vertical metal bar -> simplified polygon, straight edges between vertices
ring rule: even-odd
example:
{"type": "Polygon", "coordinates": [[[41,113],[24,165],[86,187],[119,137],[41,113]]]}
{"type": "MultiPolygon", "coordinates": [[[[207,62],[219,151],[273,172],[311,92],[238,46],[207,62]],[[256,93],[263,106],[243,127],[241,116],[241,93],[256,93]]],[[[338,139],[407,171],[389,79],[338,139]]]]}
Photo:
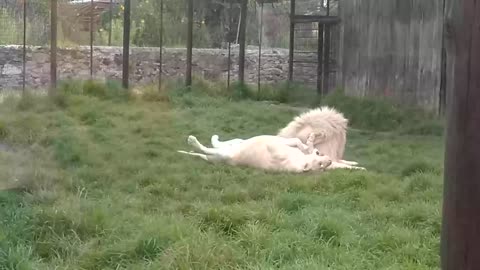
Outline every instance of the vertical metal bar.
{"type": "Polygon", "coordinates": [[[50,48],[51,46],[50,53],[50,69],[51,89],[50,94],[53,94],[57,86],[57,0],[51,0],[51,27],[50,48]]]}
{"type": "Polygon", "coordinates": [[[235,44],[239,44],[240,34],[241,24],[242,16],[239,16],[237,27],[236,37],[235,44]]]}
{"type": "Polygon", "coordinates": [[[113,0],[110,0],[109,7],[109,25],[108,42],[108,46],[111,46],[112,42],[113,18],[113,0]]]}
{"type": "Polygon", "coordinates": [[[331,31],[330,25],[326,25],[325,27],[324,50],[325,55],[324,58],[324,63],[323,74],[324,78],[323,85],[323,95],[328,94],[330,85],[329,81],[330,75],[330,51],[331,31]]]}
{"type": "Polygon", "coordinates": [[[240,21],[239,42],[239,70],[238,77],[239,81],[243,84],[245,80],[245,61],[246,39],[246,24],[248,8],[248,0],[242,0],[241,3],[241,17],[240,21]]]}
{"type": "Polygon", "coordinates": [[[228,62],[227,79],[227,89],[230,89],[231,73],[231,41],[229,41],[228,46],[228,62]]]}
{"type": "Polygon", "coordinates": [[[22,89],[23,93],[25,93],[26,87],[26,41],[27,21],[27,0],[24,0],[23,3],[23,64],[22,89]]]}
{"type": "Polygon", "coordinates": [[[323,41],[324,28],[323,24],[319,23],[318,24],[318,38],[317,59],[317,94],[321,96],[323,95],[322,83],[323,67],[323,41]]]}
{"type": "Polygon", "coordinates": [[[193,39],[193,0],[187,0],[188,3],[187,8],[187,15],[188,19],[187,28],[187,61],[186,80],[186,86],[189,87],[192,85],[192,61],[193,39]]]}
{"type": "Polygon", "coordinates": [[[294,34],[295,28],[295,21],[294,21],[296,5],[295,0],[291,0],[290,3],[290,31],[289,52],[289,57],[288,74],[288,78],[289,82],[293,82],[293,66],[295,39],[295,32],[294,34]]]}
{"type": "Polygon", "coordinates": [[[163,60],[163,36],[164,32],[163,25],[164,5],[163,0],[160,0],[160,35],[159,39],[160,39],[159,43],[160,48],[159,55],[159,90],[160,92],[162,88],[162,84],[163,60]]]}
{"type": "Polygon", "coordinates": [[[257,80],[258,93],[260,93],[261,89],[261,61],[262,51],[263,31],[263,24],[264,8],[264,4],[262,0],[261,2],[260,18],[259,37],[259,42],[258,69],[257,80]]]}
{"type": "Polygon", "coordinates": [[[94,2],[95,1],[91,0],[90,7],[90,79],[94,78],[93,77],[93,52],[94,34],[93,28],[94,24],[94,2]]]}
{"type": "Polygon", "coordinates": [[[123,46],[123,60],[122,81],[123,87],[128,90],[129,84],[129,67],[130,39],[131,17],[131,1],[129,0],[125,0],[124,7],[125,7],[124,12],[124,19],[123,46]]]}

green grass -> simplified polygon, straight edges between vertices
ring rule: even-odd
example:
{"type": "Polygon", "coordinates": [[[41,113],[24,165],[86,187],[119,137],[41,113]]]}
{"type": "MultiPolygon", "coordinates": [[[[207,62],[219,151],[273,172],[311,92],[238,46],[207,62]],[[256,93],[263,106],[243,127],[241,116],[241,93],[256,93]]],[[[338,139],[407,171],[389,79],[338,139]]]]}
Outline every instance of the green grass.
{"type": "Polygon", "coordinates": [[[374,99],[363,99],[356,97],[348,97],[343,95],[342,91],[337,90],[326,97],[321,103],[327,105],[333,106],[342,111],[349,120],[351,125],[364,130],[383,131],[394,131],[401,134],[430,135],[442,135],[444,130],[441,119],[438,119],[428,112],[423,111],[418,108],[409,108],[400,106],[386,100],[374,99]]]}
{"type": "MultiPolygon", "coordinates": [[[[430,132],[421,136],[405,128],[401,133],[394,127],[363,130],[362,123],[353,121],[354,129],[348,135],[346,158],[358,161],[367,168],[367,172],[334,171],[321,174],[281,174],[207,163],[202,160],[176,153],[177,149],[188,149],[185,138],[192,133],[205,143],[214,132],[222,138],[243,137],[264,133],[273,134],[297,114],[297,110],[284,106],[271,105],[247,99],[234,100],[229,96],[204,93],[198,88],[156,93],[151,88],[144,98],[131,98],[114,85],[104,86],[91,83],[65,84],[55,100],[28,96],[20,101],[11,99],[0,107],[0,142],[10,150],[0,152],[0,174],[2,183],[15,190],[0,192],[0,269],[350,269],[439,269],[440,206],[442,187],[443,138],[430,132]],[[388,131],[379,134],[370,130],[388,131]]],[[[359,111],[360,117],[381,119],[382,115],[359,111]]]]}

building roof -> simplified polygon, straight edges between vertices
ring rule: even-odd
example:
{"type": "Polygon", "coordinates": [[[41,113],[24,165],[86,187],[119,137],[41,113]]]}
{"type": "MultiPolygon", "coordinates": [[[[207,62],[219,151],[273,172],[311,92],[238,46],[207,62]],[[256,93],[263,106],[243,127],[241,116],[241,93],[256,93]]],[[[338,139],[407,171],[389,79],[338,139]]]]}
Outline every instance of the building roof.
{"type": "MultiPolygon", "coordinates": [[[[101,14],[108,10],[110,6],[110,0],[93,0],[93,13],[92,12],[92,0],[71,0],[67,2],[59,3],[59,16],[72,22],[78,23],[82,26],[82,30],[88,30],[90,25],[90,21],[93,14],[93,20],[94,28],[97,28],[100,22],[100,18],[101,14]]],[[[114,0],[112,5],[117,5],[124,1],[114,0]]]]}

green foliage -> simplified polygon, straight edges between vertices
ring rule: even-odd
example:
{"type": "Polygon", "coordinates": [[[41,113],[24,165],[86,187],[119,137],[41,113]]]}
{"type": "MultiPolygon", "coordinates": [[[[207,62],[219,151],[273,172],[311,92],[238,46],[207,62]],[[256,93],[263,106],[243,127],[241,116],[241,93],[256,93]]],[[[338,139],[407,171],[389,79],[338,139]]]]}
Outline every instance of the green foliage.
{"type": "Polygon", "coordinates": [[[8,136],[9,132],[9,131],[5,123],[1,121],[0,122],[0,140],[2,140],[6,138],[8,136]]]}
{"type": "MultiPolygon", "coordinates": [[[[194,46],[200,48],[220,48],[227,39],[226,33],[231,20],[233,30],[235,36],[240,15],[240,9],[236,4],[231,12],[229,8],[229,0],[195,0],[194,5],[194,25],[193,38],[194,46]]],[[[131,27],[132,37],[132,44],[136,46],[158,46],[160,38],[160,1],[132,1],[131,27]]],[[[164,46],[171,47],[185,47],[187,36],[186,2],[177,0],[164,0],[163,29],[163,36],[164,46]]],[[[28,6],[27,36],[30,44],[41,45],[48,45],[49,21],[49,1],[42,0],[40,1],[32,1],[28,6]]],[[[7,8],[0,9],[0,20],[4,26],[0,40],[0,44],[22,44],[22,22],[21,17],[22,7],[12,2],[6,2],[7,8]]],[[[274,47],[287,47],[288,43],[288,16],[273,16],[265,21],[265,36],[264,43],[274,47]]],[[[257,7],[255,1],[251,1],[248,7],[247,28],[247,44],[258,44],[258,34],[259,24],[257,7]]],[[[112,27],[112,45],[121,47],[123,32],[123,10],[121,5],[114,5],[112,27]]],[[[103,12],[101,17],[99,30],[95,34],[95,45],[107,45],[110,27],[110,12],[103,12]]],[[[59,27],[59,46],[87,45],[85,44],[75,44],[66,38],[63,27],[59,27]]],[[[276,3],[273,13],[288,13],[288,5],[284,3],[276,3]]],[[[74,32],[79,29],[68,29],[74,32]]],[[[61,20],[58,25],[63,26],[61,20]]],[[[267,4],[266,9],[270,8],[267,4]]],[[[68,25],[65,28],[72,27],[68,25]]]]}
{"type": "Polygon", "coordinates": [[[402,171],[402,176],[406,177],[419,173],[431,173],[435,174],[436,173],[441,174],[441,172],[439,172],[438,167],[434,166],[434,165],[424,161],[416,161],[418,162],[413,162],[409,164],[402,171]]]}
{"type": "Polygon", "coordinates": [[[75,80],[65,80],[60,82],[57,91],[56,89],[57,95],[53,98],[61,107],[65,107],[68,99],[68,95],[85,95],[102,99],[117,101],[126,101],[130,99],[130,94],[128,90],[123,88],[120,82],[112,80],[108,80],[104,82],[96,80],[89,80],[85,81],[75,80]]]}
{"type": "Polygon", "coordinates": [[[71,94],[78,95],[83,93],[83,89],[84,81],[80,80],[63,80],[58,82],[58,92],[63,92],[63,93],[71,95],[71,94]]]}
{"type": "Polygon", "coordinates": [[[18,101],[17,107],[18,109],[23,111],[26,110],[33,108],[35,105],[35,101],[36,101],[34,97],[31,93],[27,92],[26,92],[24,93],[23,93],[19,102],[18,101]]]}
{"type": "Polygon", "coordinates": [[[107,96],[108,90],[106,85],[95,81],[93,80],[89,80],[84,83],[83,88],[83,92],[87,95],[102,98],[106,98],[107,96]]]}
{"type": "Polygon", "coordinates": [[[337,220],[334,220],[330,218],[325,218],[325,220],[321,221],[315,229],[313,234],[315,240],[323,242],[332,245],[339,246],[342,235],[343,234],[344,226],[342,226],[342,223],[337,220]]]}
{"type": "Polygon", "coordinates": [[[32,250],[26,246],[31,244],[32,236],[29,221],[32,215],[30,210],[26,207],[25,207],[23,199],[17,194],[13,192],[1,191],[0,189],[0,215],[2,218],[0,221],[0,269],[33,269],[31,261],[33,258],[32,250]]]}
{"type": "Polygon", "coordinates": [[[270,101],[282,103],[286,103],[290,101],[290,91],[289,87],[285,84],[281,84],[261,85],[260,90],[258,87],[246,84],[243,84],[239,82],[232,83],[232,88],[231,97],[235,100],[241,100],[245,99],[261,101],[270,101]]]}
{"type": "Polygon", "coordinates": [[[150,86],[145,87],[141,90],[142,92],[142,98],[144,101],[157,102],[167,102],[167,104],[170,100],[170,96],[164,84],[160,89],[159,89],[158,85],[152,85],[150,86]]]}
{"type": "Polygon", "coordinates": [[[404,134],[427,135],[441,135],[443,129],[441,123],[428,113],[419,109],[401,107],[388,101],[378,99],[353,97],[344,95],[341,91],[335,91],[325,97],[321,104],[333,106],[340,111],[349,119],[350,125],[356,128],[377,131],[396,131],[404,134]]]}
{"type": "Polygon", "coordinates": [[[253,93],[253,90],[246,84],[239,82],[235,82],[233,83],[232,84],[232,97],[234,100],[251,99],[255,99],[255,97],[253,93]]]}
{"type": "MultiPolygon", "coordinates": [[[[3,2],[0,8],[0,25],[3,27],[0,35],[0,45],[10,45],[14,44],[18,45],[23,43],[23,20],[22,16],[23,10],[23,6],[13,1],[3,2]]],[[[48,1],[42,1],[32,1],[28,3],[27,10],[28,15],[27,18],[27,31],[28,43],[32,45],[46,45],[48,38],[48,33],[45,28],[45,26],[49,21],[49,5],[48,1]]]]}
{"type": "Polygon", "coordinates": [[[445,128],[441,121],[434,119],[426,119],[428,120],[421,121],[414,123],[412,123],[399,132],[403,133],[401,134],[422,135],[429,135],[442,136],[445,132],[445,128]]]}
{"type": "Polygon", "coordinates": [[[21,44],[20,39],[20,33],[19,33],[17,25],[18,23],[11,13],[6,9],[4,8],[0,8],[0,22],[2,22],[2,33],[0,36],[0,45],[19,44],[21,44]]]}

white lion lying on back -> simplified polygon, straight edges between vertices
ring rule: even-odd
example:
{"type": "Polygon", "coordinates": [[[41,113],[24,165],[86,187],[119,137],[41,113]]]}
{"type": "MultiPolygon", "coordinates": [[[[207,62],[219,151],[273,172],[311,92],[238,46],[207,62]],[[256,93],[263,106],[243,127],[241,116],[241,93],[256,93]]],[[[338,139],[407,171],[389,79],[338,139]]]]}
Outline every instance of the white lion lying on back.
{"type": "Polygon", "coordinates": [[[314,136],[313,132],[307,141],[307,144],[303,144],[298,138],[285,138],[277,136],[267,135],[256,136],[246,140],[236,139],[225,142],[219,142],[216,135],[212,136],[217,140],[212,140],[214,148],[208,148],[204,146],[193,136],[189,136],[187,142],[192,146],[204,154],[181,151],[177,152],[199,157],[207,161],[214,162],[221,162],[236,166],[245,166],[272,171],[303,172],[322,170],[326,169],[331,165],[332,161],[328,156],[322,155],[313,147],[314,136]]]}
{"type": "Polygon", "coordinates": [[[218,135],[212,135],[211,141],[213,148],[208,148],[199,143],[195,136],[189,136],[188,143],[204,154],[182,151],[177,152],[200,157],[206,161],[223,162],[237,166],[247,166],[269,170],[299,172],[336,169],[340,168],[365,170],[361,167],[356,167],[357,162],[343,160],[346,141],[346,133],[348,121],[342,114],[331,108],[324,107],[311,110],[298,116],[275,136],[269,135],[256,136],[246,140],[242,139],[234,139],[220,143],[218,135]]]}

